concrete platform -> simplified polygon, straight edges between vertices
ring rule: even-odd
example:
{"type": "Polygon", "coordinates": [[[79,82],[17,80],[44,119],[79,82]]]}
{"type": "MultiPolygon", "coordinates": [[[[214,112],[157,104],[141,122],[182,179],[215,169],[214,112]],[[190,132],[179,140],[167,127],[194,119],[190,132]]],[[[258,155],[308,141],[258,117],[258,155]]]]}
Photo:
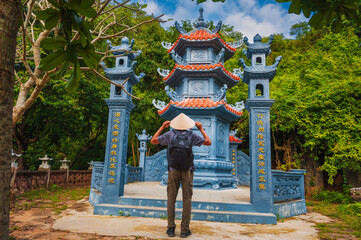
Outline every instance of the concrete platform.
{"type": "MultiPolygon", "coordinates": [[[[195,188],[193,188],[193,194],[192,201],[201,202],[206,202],[229,203],[237,203],[237,204],[250,202],[250,188],[246,186],[238,186],[238,189],[212,190],[206,190],[195,188]]],[[[160,199],[165,200],[167,199],[167,193],[166,186],[161,186],[159,182],[141,182],[137,183],[130,183],[125,185],[125,191],[124,198],[160,199]]],[[[180,186],[178,194],[177,200],[182,200],[182,191],[180,186]]]]}

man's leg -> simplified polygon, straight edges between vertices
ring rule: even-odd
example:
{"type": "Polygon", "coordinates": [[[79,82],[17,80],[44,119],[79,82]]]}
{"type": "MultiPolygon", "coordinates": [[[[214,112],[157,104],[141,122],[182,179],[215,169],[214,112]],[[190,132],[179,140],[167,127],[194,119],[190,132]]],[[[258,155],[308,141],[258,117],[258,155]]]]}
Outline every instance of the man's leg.
{"type": "Polygon", "coordinates": [[[183,204],[183,210],[181,227],[181,231],[182,233],[186,233],[189,231],[189,227],[191,215],[191,203],[193,192],[193,172],[189,170],[185,170],[187,171],[181,171],[181,177],[183,204]]]}
{"type": "Polygon", "coordinates": [[[171,228],[176,226],[174,221],[175,219],[175,205],[178,192],[180,184],[180,171],[176,170],[177,171],[168,171],[167,193],[167,204],[168,228],[171,228]]]}

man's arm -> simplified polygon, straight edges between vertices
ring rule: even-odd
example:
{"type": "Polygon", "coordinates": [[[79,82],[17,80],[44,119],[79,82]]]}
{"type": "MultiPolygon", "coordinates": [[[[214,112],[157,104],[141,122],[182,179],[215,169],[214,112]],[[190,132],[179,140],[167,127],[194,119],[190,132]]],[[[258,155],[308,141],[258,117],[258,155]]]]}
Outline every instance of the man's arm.
{"type": "Polygon", "coordinates": [[[169,121],[165,121],[162,125],[154,135],[151,140],[150,142],[153,144],[159,144],[158,138],[163,130],[169,127],[171,122],[169,121]]]}
{"type": "Polygon", "coordinates": [[[211,141],[209,137],[204,130],[201,123],[199,122],[195,122],[196,127],[197,127],[202,134],[205,140],[203,143],[203,145],[209,146],[211,145],[211,141]]]}

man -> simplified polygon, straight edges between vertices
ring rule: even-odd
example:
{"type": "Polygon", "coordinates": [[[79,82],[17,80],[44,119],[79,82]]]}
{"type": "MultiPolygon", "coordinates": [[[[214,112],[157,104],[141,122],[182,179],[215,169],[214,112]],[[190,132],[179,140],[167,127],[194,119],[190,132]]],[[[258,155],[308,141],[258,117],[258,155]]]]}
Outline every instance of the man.
{"type": "Polygon", "coordinates": [[[154,135],[150,142],[153,144],[160,144],[164,146],[168,146],[167,156],[168,160],[168,171],[167,194],[167,206],[168,224],[166,233],[167,233],[169,237],[174,237],[176,225],[174,221],[175,219],[175,205],[178,192],[181,182],[182,186],[183,212],[182,215],[181,232],[180,237],[185,238],[192,234],[189,228],[191,213],[191,200],[193,192],[193,173],[195,169],[193,162],[193,153],[191,148],[192,146],[211,145],[210,139],[202,127],[202,123],[195,122],[185,114],[181,113],[171,121],[165,121],[159,129],[154,135]],[[188,130],[195,126],[197,127],[203,136],[203,138],[188,130]],[[160,136],[161,132],[169,126],[174,129],[160,136]],[[188,163],[188,158],[190,158],[190,162],[188,163]],[[190,147],[189,154],[187,152],[190,147]],[[184,148],[181,147],[183,143],[184,148]],[[176,160],[178,158],[181,160],[176,160]]]}

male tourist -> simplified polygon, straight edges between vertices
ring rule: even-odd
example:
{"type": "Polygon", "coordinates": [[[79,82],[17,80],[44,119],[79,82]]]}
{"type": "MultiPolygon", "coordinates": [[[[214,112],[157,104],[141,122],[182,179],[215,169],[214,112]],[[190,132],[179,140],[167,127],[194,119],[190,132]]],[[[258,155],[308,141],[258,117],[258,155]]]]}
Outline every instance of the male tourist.
{"type": "Polygon", "coordinates": [[[176,225],[174,221],[175,219],[175,205],[180,183],[182,184],[182,190],[183,208],[180,237],[185,238],[192,234],[189,228],[191,213],[191,200],[193,192],[193,173],[195,169],[193,162],[193,157],[192,146],[211,145],[210,139],[202,127],[202,123],[195,122],[185,114],[181,113],[171,121],[165,121],[159,129],[154,135],[150,142],[153,144],[160,144],[164,146],[168,146],[167,154],[168,162],[167,202],[167,206],[168,224],[166,233],[167,233],[169,237],[174,237],[176,225]],[[189,130],[195,126],[196,126],[202,134],[204,138],[201,137],[189,130]],[[168,127],[169,126],[174,129],[160,136],[161,132],[168,127]]]}

